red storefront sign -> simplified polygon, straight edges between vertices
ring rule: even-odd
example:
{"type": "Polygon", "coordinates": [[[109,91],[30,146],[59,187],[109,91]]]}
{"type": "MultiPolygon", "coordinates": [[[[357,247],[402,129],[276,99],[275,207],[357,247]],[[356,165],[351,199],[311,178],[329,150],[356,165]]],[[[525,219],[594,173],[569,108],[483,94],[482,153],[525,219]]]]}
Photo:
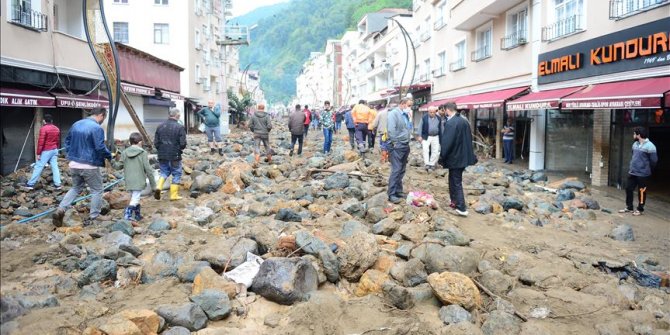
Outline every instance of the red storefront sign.
{"type": "Polygon", "coordinates": [[[6,88],[0,88],[0,106],[23,107],[30,107],[34,108],[38,107],[47,108],[55,108],[55,98],[47,93],[34,90],[26,90],[6,88]]]}
{"type": "Polygon", "coordinates": [[[52,93],[56,98],[56,107],[71,108],[87,109],[100,108],[109,108],[109,103],[106,97],[95,94],[86,95],[78,96],[59,93],[52,93]]]}

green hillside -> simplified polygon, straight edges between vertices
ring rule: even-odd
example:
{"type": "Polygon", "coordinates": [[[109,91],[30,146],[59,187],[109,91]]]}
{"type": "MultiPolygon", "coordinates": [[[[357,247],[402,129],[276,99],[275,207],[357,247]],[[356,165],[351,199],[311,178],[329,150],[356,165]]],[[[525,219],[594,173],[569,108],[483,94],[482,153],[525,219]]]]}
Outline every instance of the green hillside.
{"type": "Polygon", "coordinates": [[[324,51],[326,39],[339,38],[349,28],[353,28],[360,19],[367,13],[376,11],[383,8],[410,8],[412,0],[292,0],[285,8],[273,15],[260,20],[257,27],[251,32],[251,46],[241,48],[240,55],[240,67],[244,68],[251,63],[251,69],[259,70],[261,75],[261,86],[264,91],[269,102],[288,102],[295,93],[295,80],[304,62],[308,59],[310,52],[317,51],[324,51]]]}
{"type": "Polygon", "coordinates": [[[275,15],[282,10],[289,6],[289,2],[285,2],[267,6],[260,7],[246,14],[239,16],[233,18],[229,20],[229,24],[238,24],[244,26],[251,26],[257,23],[261,20],[271,16],[275,15]]]}

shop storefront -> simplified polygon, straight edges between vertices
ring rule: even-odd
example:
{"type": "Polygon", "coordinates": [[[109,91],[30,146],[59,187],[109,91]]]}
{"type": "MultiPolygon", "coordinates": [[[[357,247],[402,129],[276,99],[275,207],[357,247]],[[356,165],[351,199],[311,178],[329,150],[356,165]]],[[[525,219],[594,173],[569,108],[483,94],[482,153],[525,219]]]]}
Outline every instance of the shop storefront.
{"type": "Polygon", "coordinates": [[[529,111],[536,124],[532,127],[530,168],[572,172],[583,171],[593,185],[609,185],[621,187],[627,176],[632,140],[632,128],[639,126],[646,128],[652,141],[656,144],[660,160],[653,177],[654,181],[670,185],[670,162],[662,157],[670,157],[670,152],[666,143],[670,143],[670,125],[667,94],[670,89],[670,35],[667,28],[670,24],[670,18],[664,18],[538,55],[538,75],[539,91],[507,103],[508,111],[529,111]]]}

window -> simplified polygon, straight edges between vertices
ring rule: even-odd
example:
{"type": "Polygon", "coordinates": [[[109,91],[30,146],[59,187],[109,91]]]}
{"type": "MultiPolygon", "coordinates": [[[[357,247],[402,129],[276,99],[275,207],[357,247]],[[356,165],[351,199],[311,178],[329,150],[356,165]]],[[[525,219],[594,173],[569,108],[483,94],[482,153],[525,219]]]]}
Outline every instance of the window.
{"type": "Polygon", "coordinates": [[[610,19],[619,19],[627,17],[641,12],[646,11],[664,4],[670,4],[670,0],[611,0],[610,3],[610,19]]]}
{"type": "Polygon", "coordinates": [[[113,3],[118,4],[127,4],[128,2],[128,0],[114,0],[113,3]]]}
{"type": "Polygon", "coordinates": [[[424,69],[423,73],[420,78],[421,81],[425,81],[429,79],[429,77],[431,69],[431,64],[430,58],[424,60],[424,69]]]}
{"type": "Polygon", "coordinates": [[[454,72],[465,68],[466,43],[465,39],[455,45],[455,58],[456,60],[454,62],[450,63],[450,71],[454,72]]]}
{"type": "Polygon", "coordinates": [[[169,25],[167,24],[159,23],[155,23],[154,26],[154,43],[157,44],[168,44],[169,42],[169,25]]]}
{"type": "MultiPolygon", "coordinates": [[[[32,30],[47,31],[47,15],[40,12],[41,8],[41,1],[19,0],[13,0],[10,7],[11,13],[11,18],[8,20],[13,23],[27,28],[32,30]]],[[[8,1],[8,6],[10,6],[10,1],[8,1]]]]}
{"type": "Polygon", "coordinates": [[[439,53],[438,54],[438,68],[435,69],[433,73],[434,77],[439,77],[444,75],[445,74],[446,62],[446,53],[447,52],[443,51],[439,53]]]}
{"type": "Polygon", "coordinates": [[[195,48],[198,50],[202,49],[201,48],[201,41],[200,32],[199,30],[195,30],[195,38],[194,43],[195,41],[195,48]]]}
{"type": "Polygon", "coordinates": [[[114,22],[113,25],[113,37],[115,42],[124,43],[129,43],[128,24],[127,22],[114,22]]]}
{"type": "Polygon", "coordinates": [[[507,15],[507,34],[501,41],[501,49],[508,50],[523,44],[527,43],[528,11],[527,6],[522,9],[513,11],[507,15]]]}
{"type": "Polygon", "coordinates": [[[154,0],[155,5],[168,5],[168,0],[154,0]]]}
{"type": "Polygon", "coordinates": [[[443,1],[442,3],[438,5],[436,13],[436,16],[434,24],[434,28],[435,30],[439,30],[446,25],[445,16],[446,1],[443,1]]]}
{"type": "Polygon", "coordinates": [[[485,59],[491,57],[492,53],[492,26],[488,25],[487,27],[477,30],[476,37],[476,44],[477,48],[472,53],[472,61],[480,61],[485,59]]]}
{"type": "Polygon", "coordinates": [[[424,22],[422,30],[423,30],[421,37],[421,41],[425,41],[429,39],[430,39],[431,35],[430,34],[431,31],[430,26],[431,18],[429,15],[424,22]]]}
{"type": "Polygon", "coordinates": [[[202,83],[201,82],[201,69],[199,64],[195,64],[195,82],[198,84],[202,83]]]}
{"type": "Polygon", "coordinates": [[[549,41],[578,32],[583,30],[584,10],[583,0],[554,0],[554,6],[551,14],[553,14],[554,23],[542,28],[542,37],[543,41],[549,41]]]}

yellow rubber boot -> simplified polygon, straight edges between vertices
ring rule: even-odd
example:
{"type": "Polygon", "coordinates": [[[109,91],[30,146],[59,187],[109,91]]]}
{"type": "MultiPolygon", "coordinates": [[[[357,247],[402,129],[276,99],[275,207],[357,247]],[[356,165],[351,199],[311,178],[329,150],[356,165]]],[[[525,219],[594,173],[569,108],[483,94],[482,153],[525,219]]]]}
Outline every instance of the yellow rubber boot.
{"type": "Polygon", "coordinates": [[[166,178],[160,177],[157,183],[157,188],[154,192],[154,197],[156,200],[160,200],[160,195],[164,185],[165,179],[166,178]]]}
{"type": "Polygon", "coordinates": [[[172,200],[180,200],[183,198],[179,196],[179,193],[180,185],[176,184],[171,184],[170,186],[169,195],[169,199],[172,200]]]}

